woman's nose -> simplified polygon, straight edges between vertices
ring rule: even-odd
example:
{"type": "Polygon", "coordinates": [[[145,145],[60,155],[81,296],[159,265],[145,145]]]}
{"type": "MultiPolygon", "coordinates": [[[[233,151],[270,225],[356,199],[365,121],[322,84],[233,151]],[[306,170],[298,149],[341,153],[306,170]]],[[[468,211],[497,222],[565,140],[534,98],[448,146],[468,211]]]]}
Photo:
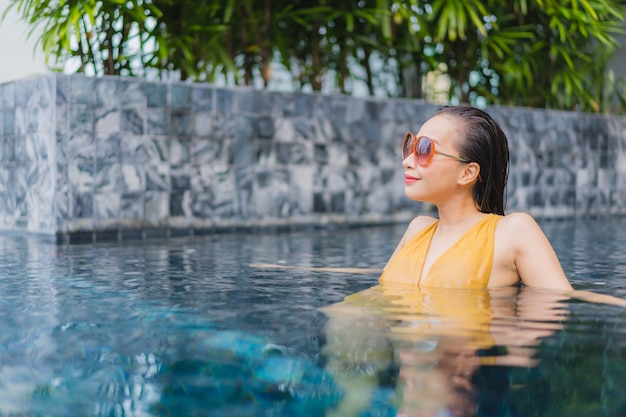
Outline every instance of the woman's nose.
{"type": "Polygon", "coordinates": [[[403,159],[402,164],[403,168],[407,169],[411,169],[415,168],[415,162],[416,158],[415,158],[413,153],[412,153],[407,156],[407,157],[403,159]]]}

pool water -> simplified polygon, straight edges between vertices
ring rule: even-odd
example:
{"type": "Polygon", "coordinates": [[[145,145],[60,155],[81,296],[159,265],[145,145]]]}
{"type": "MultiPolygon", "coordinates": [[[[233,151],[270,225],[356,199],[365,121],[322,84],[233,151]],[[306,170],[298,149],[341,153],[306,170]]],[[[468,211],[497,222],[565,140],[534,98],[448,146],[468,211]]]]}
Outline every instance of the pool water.
{"type": "MultiPolygon", "coordinates": [[[[117,243],[58,245],[32,238],[0,236],[0,311],[0,415],[35,416],[417,416],[626,416],[626,309],[566,299],[549,292],[512,291],[490,292],[384,290],[376,286],[377,274],[343,274],[292,269],[262,269],[249,266],[253,263],[279,263],[303,266],[382,267],[404,231],[402,225],[326,231],[306,231],[280,234],[226,235],[117,243]]],[[[575,287],[626,298],[626,218],[603,218],[542,223],[575,287]]]]}

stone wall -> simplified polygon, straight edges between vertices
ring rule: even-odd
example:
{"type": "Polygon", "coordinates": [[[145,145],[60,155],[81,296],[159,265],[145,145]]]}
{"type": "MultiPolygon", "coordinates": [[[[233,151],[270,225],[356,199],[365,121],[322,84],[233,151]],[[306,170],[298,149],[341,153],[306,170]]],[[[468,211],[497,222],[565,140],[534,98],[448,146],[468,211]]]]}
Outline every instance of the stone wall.
{"type": "MultiPolygon", "coordinates": [[[[405,131],[414,131],[435,112],[437,106],[421,101],[398,99],[372,99],[344,96],[258,91],[246,88],[220,88],[205,84],[152,82],[140,79],[111,77],[95,78],[56,74],[0,84],[0,229],[6,231],[28,231],[57,237],[61,240],[114,238],[119,239],[201,233],[241,229],[314,227],[338,224],[371,224],[407,221],[418,212],[432,209],[405,199],[398,146],[405,131]]],[[[626,118],[518,108],[493,107],[485,109],[499,121],[509,138],[511,153],[508,211],[524,210],[541,217],[626,213],[626,118]]]]}

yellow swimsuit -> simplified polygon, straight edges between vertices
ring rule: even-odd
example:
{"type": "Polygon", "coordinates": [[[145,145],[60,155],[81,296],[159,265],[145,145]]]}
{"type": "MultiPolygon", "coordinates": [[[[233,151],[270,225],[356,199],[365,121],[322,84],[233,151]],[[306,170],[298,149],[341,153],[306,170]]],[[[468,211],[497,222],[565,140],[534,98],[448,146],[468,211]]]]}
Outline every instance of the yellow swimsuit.
{"type": "Polygon", "coordinates": [[[426,277],[421,277],[423,267],[430,243],[439,221],[421,230],[402,247],[398,253],[392,258],[379,279],[380,283],[396,283],[449,288],[486,288],[488,284],[491,273],[494,251],[494,236],[497,223],[503,217],[495,214],[488,214],[473,226],[454,244],[435,260],[426,277]]]}
{"type": "MultiPolygon", "coordinates": [[[[364,387],[372,377],[372,373],[357,374],[344,369],[358,369],[364,363],[372,370],[388,369],[389,364],[397,359],[400,369],[412,369],[432,358],[446,360],[457,346],[477,351],[494,347],[492,323],[494,317],[491,292],[487,289],[492,267],[496,223],[503,217],[496,215],[487,215],[471,228],[436,260],[425,277],[420,277],[432,237],[438,222],[421,230],[392,258],[379,280],[381,284],[348,296],[341,302],[322,309],[329,319],[326,328],[326,346],[324,351],[328,359],[328,369],[334,373],[340,386],[352,395],[345,398],[362,398],[365,406],[369,403],[369,396],[364,394],[364,387]],[[413,353],[409,361],[403,362],[402,355],[405,351],[413,353]]],[[[479,360],[482,365],[496,364],[496,356],[481,354],[479,360]]]]}

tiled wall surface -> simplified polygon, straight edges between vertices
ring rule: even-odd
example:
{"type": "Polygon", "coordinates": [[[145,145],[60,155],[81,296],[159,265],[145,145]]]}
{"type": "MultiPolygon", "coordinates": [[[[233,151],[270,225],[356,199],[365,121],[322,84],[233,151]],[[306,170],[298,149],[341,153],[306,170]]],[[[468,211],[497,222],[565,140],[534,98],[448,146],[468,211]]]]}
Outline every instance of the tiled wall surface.
{"type": "MultiPolygon", "coordinates": [[[[239,228],[306,227],[349,223],[358,224],[403,221],[431,208],[405,199],[398,147],[406,130],[414,131],[435,112],[436,106],[421,101],[373,99],[259,91],[245,88],[221,88],[204,84],[152,82],[140,79],[111,77],[95,78],[57,74],[0,84],[0,230],[36,232],[71,240],[81,238],[130,238],[212,232],[239,228]]],[[[495,107],[487,109],[501,124],[509,138],[511,153],[508,211],[526,210],[537,216],[563,216],[597,214],[626,214],[626,119],[554,111],[495,107]]]]}

